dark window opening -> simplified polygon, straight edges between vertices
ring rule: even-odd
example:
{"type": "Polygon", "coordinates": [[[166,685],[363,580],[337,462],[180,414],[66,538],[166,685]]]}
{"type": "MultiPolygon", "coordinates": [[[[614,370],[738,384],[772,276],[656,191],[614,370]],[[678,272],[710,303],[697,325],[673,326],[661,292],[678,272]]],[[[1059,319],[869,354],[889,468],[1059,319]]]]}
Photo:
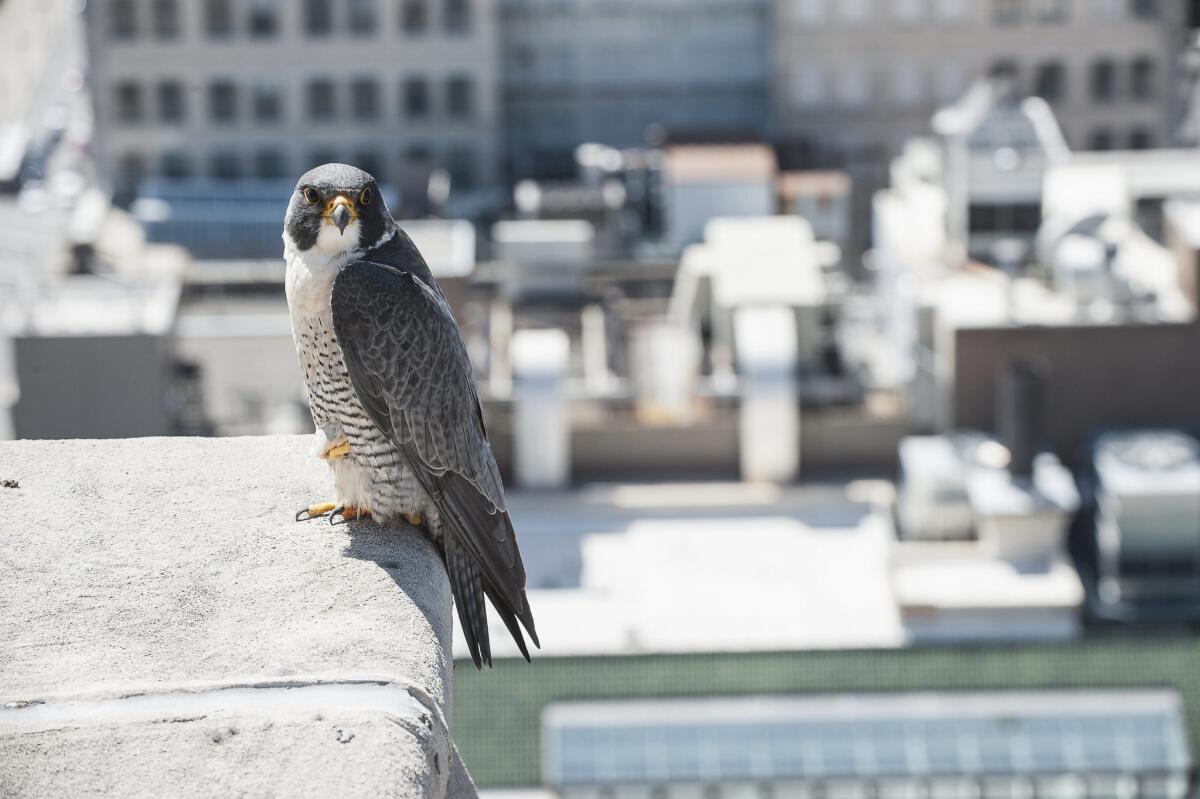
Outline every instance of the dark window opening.
{"type": "Polygon", "coordinates": [[[1064,100],[1066,83],[1064,66],[1058,62],[1050,62],[1039,67],[1036,78],[1035,91],[1036,95],[1051,103],[1064,100]]]}
{"type": "Polygon", "coordinates": [[[137,34],[137,26],[136,7],[133,0],[114,0],[111,8],[110,27],[111,38],[119,40],[127,40],[135,38],[137,34]]]}
{"type": "Polygon", "coordinates": [[[403,104],[406,115],[411,118],[424,118],[429,116],[431,109],[430,95],[428,82],[425,78],[415,77],[406,79],[403,91],[404,95],[403,104]]]}
{"type": "Polygon", "coordinates": [[[241,166],[237,154],[231,151],[220,151],[213,154],[210,159],[209,170],[211,177],[223,180],[238,180],[241,176],[241,166]]]}
{"type": "Polygon", "coordinates": [[[155,0],[152,8],[155,33],[161,39],[176,39],[180,33],[179,9],[176,0],[155,0]]]}
{"type": "Polygon", "coordinates": [[[281,179],[287,177],[287,166],[285,156],[277,149],[271,148],[258,151],[255,156],[255,176],[261,179],[268,180],[281,179]]]}
{"type": "Polygon", "coordinates": [[[460,34],[469,31],[471,24],[471,17],[469,0],[445,0],[444,9],[444,27],[448,32],[460,34]]]}
{"type": "Polygon", "coordinates": [[[359,36],[365,36],[373,34],[376,29],[376,5],[375,0],[350,0],[348,26],[351,32],[359,36]]]}
{"type": "Polygon", "coordinates": [[[206,7],[206,30],[209,37],[214,38],[226,38],[232,36],[234,25],[232,3],[228,0],[208,0],[206,7]]]}
{"type": "Polygon", "coordinates": [[[168,151],[162,156],[161,171],[164,176],[169,178],[178,179],[191,177],[192,173],[192,165],[189,158],[185,153],[178,151],[168,151]]]}
{"type": "Polygon", "coordinates": [[[379,88],[377,82],[372,79],[361,78],[353,81],[351,85],[351,98],[352,114],[356,119],[365,121],[376,120],[379,116],[379,88]]]}
{"type": "Polygon", "coordinates": [[[256,38],[268,38],[274,36],[278,31],[278,9],[274,0],[253,0],[250,6],[249,17],[249,29],[252,36],[256,38]]]}
{"type": "Polygon", "coordinates": [[[232,81],[222,80],[210,84],[208,92],[209,96],[209,111],[211,120],[218,123],[231,123],[235,121],[237,116],[237,88],[232,81]]]}
{"type": "Polygon", "coordinates": [[[307,90],[308,112],[311,119],[325,121],[333,119],[336,115],[335,94],[332,81],[321,79],[310,82],[307,90]]]}
{"type": "Polygon", "coordinates": [[[401,24],[404,31],[411,34],[423,32],[427,29],[429,24],[427,0],[404,0],[401,11],[402,15],[401,24]]]}
{"type": "Polygon", "coordinates": [[[327,36],[332,32],[333,22],[330,0],[305,0],[304,7],[304,24],[305,30],[310,36],[317,37],[327,36]]]}
{"type": "Polygon", "coordinates": [[[169,124],[178,124],[184,121],[186,114],[186,104],[184,88],[179,81],[166,81],[158,85],[158,102],[159,118],[161,122],[169,124]]]}
{"type": "Polygon", "coordinates": [[[474,113],[474,87],[470,78],[465,76],[455,76],[450,78],[447,84],[447,112],[450,117],[458,119],[469,119],[474,113]]]}
{"type": "Polygon", "coordinates": [[[138,84],[131,82],[118,83],[115,92],[116,98],[117,118],[123,123],[136,123],[141,121],[143,116],[143,101],[141,88],[138,84]]]}
{"type": "Polygon", "coordinates": [[[1131,94],[1136,101],[1145,101],[1153,99],[1155,92],[1155,64],[1151,59],[1143,57],[1136,59],[1133,63],[1131,71],[1131,94]]]}
{"type": "Polygon", "coordinates": [[[276,86],[264,86],[254,88],[252,103],[253,107],[253,114],[256,121],[263,122],[279,122],[283,117],[283,97],[281,89],[276,86]]]}
{"type": "Polygon", "coordinates": [[[968,220],[969,230],[973,233],[1035,233],[1041,222],[1041,209],[1038,203],[1002,204],[975,203],[970,206],[968,212],[968,220]]]}
{"type": "Polygon", "coordinates": [[[1116,69],[1114,63],[1109,60],[1101,60],[1092,64],[1090,76],[1090,93],[1093,100],[1099,102],[1109,102],[1116,98],[1116,69]]]}

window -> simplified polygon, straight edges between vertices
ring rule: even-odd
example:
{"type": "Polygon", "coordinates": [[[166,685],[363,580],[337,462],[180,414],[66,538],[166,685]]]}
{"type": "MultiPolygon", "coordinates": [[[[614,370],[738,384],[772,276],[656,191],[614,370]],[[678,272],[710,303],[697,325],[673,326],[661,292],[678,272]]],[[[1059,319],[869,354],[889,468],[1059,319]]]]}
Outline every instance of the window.
{"type": "Polygon", "coordinates": [[[474,114],[474,86],[470,78],[466,76],[452,76],[447,83],[447,112],[450,117],[458,119],[468,119],[474,114]]]}
{"type": "Polygon", "coordinates": [[[236,152],[225,150],[213,152],[209,161],[209,173],[211,177],[223,180],[238,180],[241,176],[241,166],[239,157],[236,152]]]}
{"type": "Polygon", "coordinates": [[[1129,147],[1133,150],[1144,150],[1154,148],[1154,135],[1149,130],[1142,128],[1135,128],[1130,132],[1129,141],[1129,147]]]}
{"type": "Polygon", "coordinates": [[[448,153],[446,167],[450,174],[453,189],[471,189],[477,184],[476,162],[475,153],[469,148],[460,146],[451,148],[448,153]]]}
{"type": "Polygon", "coordinates": [[[414,118],[424,118],[429,116],[431,109],[430,97],[428,81],[422,77],[410,77],[403,83],[403,106],[407,117],[414,118]]]}
{"type": "Polygon", "coordinates": [[[1030,4],[1033,18],[1039,22],[1060,22],[1066,19],[1067,13],[1066,0],[1031,0],[1030,4]]]}
{"type": "Polygon", "coordinates": [[[141,87],[135,83],[128,80],[117,84],[115,88],[117,117],[122,123],[139,123],[143,117],[143,101],[141,87]]]}
{"type": "Polygon", "coordinates": [[[252,111],[255,121],[267,123],[280,122],[283,118],[283,91],[278,85],[260,84],[253,89],[252,98],[252,111]]]}
{"type": "Polygon", "coordinates": [[[924,0],[892,0],[892,17],[898,22],[905,25],[913,25],[919,23],[925,15],[924,0]]]}
{"type": "Polygon", "coordinates": [[[331,13],[332,4],[327,0],[304,0],[304,27],[309,36],[320,37],[329,35],[333,29],[332,11],[331,13]]]}
{"type": "Polygon", "coordinates": [[[461,34],[467,32],[470,28],[470,0],[444,0],[444,26],[448,32],[461,34]]]}
{"type": "Polygon", "coordinates": [[[1063,100],[1065,95],[1065,73],[1063,65],[1059,62],[1048,62],[1039,67],[1036,74],[1034,93],[1048,102],[1053,103],[1063,100]]]}
{"type": "Polygon", "coordinates": [[[268,180],[282,179],[288,176],[286,160],[283,153],[278,148],[263,148],[256,153],[254,159],[254,171],[257,178],[268,180]]]}
{"type": "Polygon", "coordinates": [[[114,0],[111,9],[112,13],[110,19],[110,33],[112,38],[118,40],[127,40],[135,38],[137,34],[137,28],[136,7],[133,0],[114,0]]]}
{"type": "Polygon", "coordinates": [[[206,7],[206,29],[210,38],[227,38],[233,34],[233,12],[230,0],[207,0],[206,7]]]}
{"type": "Polygon", "coordinates": [[[375,0],[350,0],[348,8],[348,26],[350,31],[357,36],[365,36],[373,34],[376,30],[377,20],[376,14],[377,10],[375,0]]]}
{"type": "Polygon", "coordinates": [[[1112,61],[1105,59],[1093,63],[1090,72],[1090,94],[1093,101],[1100,102],[1110,102],[1116,97],[1116,68],[1112,61]]]}
{"type": "Polygon", "coordinates": [[[308,114],[311,119],[323,121],[333,119],[336,114],[335,94],[332,82],[325,79],[317,79],[309,82],[307,89],[308,114]]]}
{"type": "Polygon", "coordinates": [[[351,85],[351,98],[352,114],[356,119],[365,121],[377,119],[379,115],[379,88],[377,83],[374,79],[364,78],[354,79],[351,85]]]}
{"type": "Polygon", "coordinates": [[[797,24],[803,27],[817,28],[824,24],[827,11],[826,0],[792,0],[792,17],[797,24]]]}
{"type": "Polygon", "coordinates": [[[1134,17],[1141,19],[1156,19],[1159,15],[1159,8],[1157,0],[1131,0],[1131,12],[1134,17]]]}
{"type": "Polygon", "coordinates": [[[1100,128],[1093,131],[1089,139],[1089,149],[1100,151],[1113,149],[1113,135],[1108,129],[1100,128]]]}
{"type": "Polygon", "coordinates": [[[235,121],[237,116],[237,89],[234,83],[228,80],[218,80],[209,85],[208,94],[210,119],[215,122],[227,124],[235,121]]]}
{"type": "Polygon", "coordinates": [[[1155,64],[1149,57],[1140,57],[1133,62],[1131,70],[1131,91],[1133,98],[1138,101],[1146,101],[1154,98],[1155,92],[1155,64]]]}
{"type": "Polygon", "coordinates": [[[184,87],[179,81],[170,80],[162,82],[158,85],[158,105],[159,121],[168,124],[179,124],[185,120],[186,112],[186,105],[184,87]]]}
{"type": "Polygon", "coordinates": [[[146,174],[146,163],[142,154],[138,152],[128,152],[119,159],[115,176],[119,192],[132,196],[138,184],[146,174]]]}
{"type": "Polygon", "coordinates": [[[278,30],[278,11],[276,0],[252,0],[249,9],[249,29],[252,36],[256,38],[268,38],[274,36],[278,30]]]}
{"type": "Polygon", "coordinates": [[[161,162],[161,172],[163,176],[176,179],[191,177],[192,173],[192,165],[187,155],[180,151],[171,150],[163,154],[161,162]]]}
{"type": "Polygon", "coordinates": [[[427,0],[403,0],[401,7],[401,26],[406,33],[413,34],[423,32],[428,28],[428,9],[427,0]]]}
{"type": "Polygon", "coordinates": [[[992,0],[992,22],[997,25],[1009,26],[1019,24],[1021,17],[1023,0],[992,0]]]}
{"type": "Polygon", "coordinates": [[[176,0],[154,0],[152,7],[155,33],[161,39],[173,39],[178,38],[180,31],[179,9],[176,0]]]}

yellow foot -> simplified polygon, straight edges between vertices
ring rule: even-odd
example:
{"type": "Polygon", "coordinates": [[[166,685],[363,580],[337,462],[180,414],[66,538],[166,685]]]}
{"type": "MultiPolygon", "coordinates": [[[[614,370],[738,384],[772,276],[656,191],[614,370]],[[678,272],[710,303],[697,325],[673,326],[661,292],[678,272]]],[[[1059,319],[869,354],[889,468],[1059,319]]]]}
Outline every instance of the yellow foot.
{"type": "Polygon", "coordinates": [[[343,458],[350,453],[351,450],[349,442],[343,440],[326,451],[322,458],[326,459],[335,460],[343,458]]]}
{"type": "Polygon", "coordinates": [[[414,513],[410,514],[406,513],[401,516],[413,526],[420,526],[423,521],[423,516],[419,513],[414,513]]]}
{"type": "Polygon", "coordinates": [[[298,511],[295,516],[296,521],[302,521],[317,518],[329,513],[338,508],[337,503],[331,502],[324,502],[311,505],[298,511]]]}
{"type": "Polygon", "coordinates": [[[338,524],[339,516],[342,523],[363,518],[370,518],[370,511],[365,509],[352,506],[340,506],[332,510],[330,517],[330,525],[338,524]]]}

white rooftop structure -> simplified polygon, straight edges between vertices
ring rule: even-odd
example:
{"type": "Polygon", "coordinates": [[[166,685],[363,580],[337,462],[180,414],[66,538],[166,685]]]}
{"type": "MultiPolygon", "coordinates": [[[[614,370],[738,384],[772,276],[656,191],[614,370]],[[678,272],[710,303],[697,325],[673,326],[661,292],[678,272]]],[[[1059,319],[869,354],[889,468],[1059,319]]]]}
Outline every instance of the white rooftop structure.
{"type": "Polygon", "coordinates": [[[444,220],[438,219],[402,220],[398,224],[413,240],[436,278],[468,276],[474,269],[476,262],[476,238],[474,225],[467,220],[459,219],[444,220]]]}

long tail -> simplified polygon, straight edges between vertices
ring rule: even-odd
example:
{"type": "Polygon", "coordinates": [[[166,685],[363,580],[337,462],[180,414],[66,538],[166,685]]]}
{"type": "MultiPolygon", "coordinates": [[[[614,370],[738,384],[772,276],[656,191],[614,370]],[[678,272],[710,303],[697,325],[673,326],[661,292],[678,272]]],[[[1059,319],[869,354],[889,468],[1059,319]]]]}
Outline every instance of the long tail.
{"type": "Polygon", "coordinates": [[[479,571],[468,553],[456,542],[456,536],[451,533],[444,536],[446,565],[454,600],[461,626],[476,668],[481,670],[484,664],[491,666],[491,655],[483,586],[479,571]]]}

